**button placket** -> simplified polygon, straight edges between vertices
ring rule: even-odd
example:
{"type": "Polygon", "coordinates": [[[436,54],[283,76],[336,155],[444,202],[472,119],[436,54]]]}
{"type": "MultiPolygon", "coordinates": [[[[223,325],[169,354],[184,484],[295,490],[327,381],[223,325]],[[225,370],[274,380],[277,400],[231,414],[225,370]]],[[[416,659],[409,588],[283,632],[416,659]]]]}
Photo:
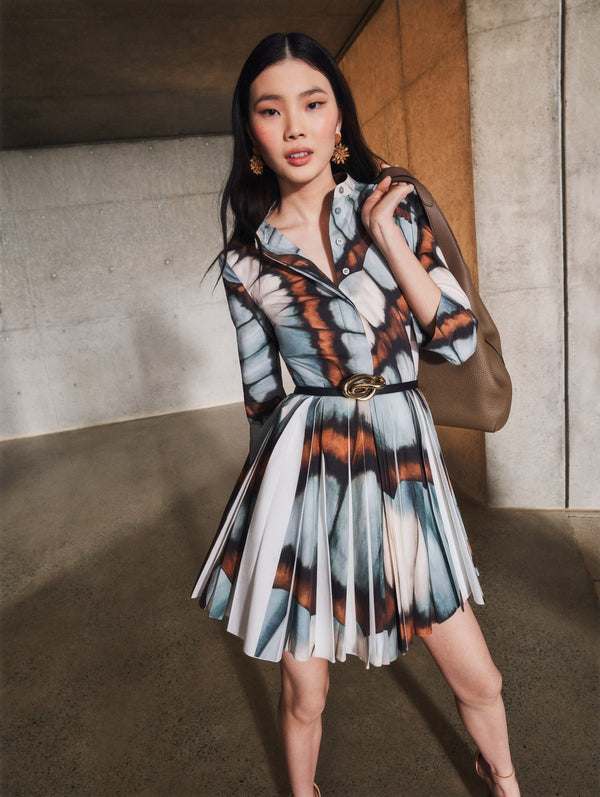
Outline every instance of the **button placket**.
{"type": "Polygon", "coordinates": [[[342,258],[348,237],[348,232],[347,228],[350,197],[348,186],[340,185],[335,189],[332,214],[330,217],[330,236],[332,251],[336,272],[343,278],[349,276],[353,271],[347,266],[343,265],[344,262],[342,258]]]}

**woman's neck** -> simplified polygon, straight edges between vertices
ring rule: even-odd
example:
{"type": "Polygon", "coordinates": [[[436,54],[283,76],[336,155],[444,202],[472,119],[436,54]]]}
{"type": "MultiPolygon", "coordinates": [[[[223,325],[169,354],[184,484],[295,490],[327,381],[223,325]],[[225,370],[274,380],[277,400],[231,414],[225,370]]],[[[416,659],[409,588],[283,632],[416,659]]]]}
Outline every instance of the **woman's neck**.
{"type": "Polygon", "coordinates": [[[275,226],[282,228],[296,227],[301,225],[310,226],[320,225],[324,212],[328,213],[331,204],[335,181],[331,172],[324,172],[323,174],[308,183],[301,186],[280,182],[280,202],[277,208],[271,215],[269,221],[275,226]]]}

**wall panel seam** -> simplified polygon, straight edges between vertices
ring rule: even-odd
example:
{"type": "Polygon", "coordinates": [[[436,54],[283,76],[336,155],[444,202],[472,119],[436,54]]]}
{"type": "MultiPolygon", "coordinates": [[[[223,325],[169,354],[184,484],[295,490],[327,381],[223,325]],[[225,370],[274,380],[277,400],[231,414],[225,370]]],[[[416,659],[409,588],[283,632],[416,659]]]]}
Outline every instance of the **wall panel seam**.
{"type": "Polygon", "coordinates": [[[397,20],[397,27],[399,35],[400,53],[399,63],[401,75],[401,87],[400,100],[404,122],[406,150],[407,168],[413,168],[410,147],[410,138],[406,126],[406,121],[408,117],[407,112],[407,106],[404,73],[404,55],[402,51],[402,16],[400,12],[400,4],[403,0],[397,0],[395,5],[397,20]]]}
{"type": "Polygon", "coordinates": [[[566,112],[565,101],[565,54],[566,0],[558,0],[559,6],[559,31],[558,54],[559,63],[558,76],[559,80],[558,91],[558,122],[560,163],[559,176],[561,250],[562,270],[563,336],[563,380],[564,402],[564,507],[569,509],[570,501],[570,433],[569,389],[569,329],[567,228],[566,162],[565,117],[566,112]]]}

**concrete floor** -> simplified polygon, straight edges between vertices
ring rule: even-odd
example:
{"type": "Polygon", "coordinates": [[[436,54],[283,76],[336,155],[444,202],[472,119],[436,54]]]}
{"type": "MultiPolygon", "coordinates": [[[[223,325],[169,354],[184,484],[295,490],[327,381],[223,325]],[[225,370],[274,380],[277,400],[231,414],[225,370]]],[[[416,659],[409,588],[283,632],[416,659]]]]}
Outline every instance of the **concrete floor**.
{"type": "MultiPolygon", "coordinates": [[[[2,678],[4,727],[2,795],[37,795],[286,795],[288,791],[275,725],[278,667],[243,657],[238,640],[225,633],[221,623],[209,619],[188,596],[245,452],[247,435],[244,414],[237,405],[3,443],[0,447],[3,464],[2,678]]],[[[593,580],[574,536],[573,523],[583,544],[598,541],[598,516],[553,512],[486,509],[460,500],[488,604],[477,612],[494,656],[503,673],[513,746],[524,797],[598,795],[598,693],[596,640],[598,607],[593,580]]],[[[452,696],[419,642],[391,667],[366,671],[357,660],[334,665],[318,778],[325,797],[369,795],[373,797],[483,795],[485,791],[473,772],[474,747],[454,714],[452,696]]]]}

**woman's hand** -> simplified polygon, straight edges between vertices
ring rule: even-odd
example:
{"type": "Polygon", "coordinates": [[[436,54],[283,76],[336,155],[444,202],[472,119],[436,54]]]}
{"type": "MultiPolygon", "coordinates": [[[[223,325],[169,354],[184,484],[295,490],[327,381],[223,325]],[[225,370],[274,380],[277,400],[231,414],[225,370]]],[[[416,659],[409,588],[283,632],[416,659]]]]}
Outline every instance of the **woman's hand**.
{"type": "Polygon", "coordinates": [[[361,213],[362,221],[370,235],[381,250],[385,253],[390,245],[395,246],[405,244],[404,238],[394,219],[395,211],[399,203],[414,191],[414,185],[404,182],[392,183],[392,178],[388,176],[378,184],[363,205],[361,213]]]}

